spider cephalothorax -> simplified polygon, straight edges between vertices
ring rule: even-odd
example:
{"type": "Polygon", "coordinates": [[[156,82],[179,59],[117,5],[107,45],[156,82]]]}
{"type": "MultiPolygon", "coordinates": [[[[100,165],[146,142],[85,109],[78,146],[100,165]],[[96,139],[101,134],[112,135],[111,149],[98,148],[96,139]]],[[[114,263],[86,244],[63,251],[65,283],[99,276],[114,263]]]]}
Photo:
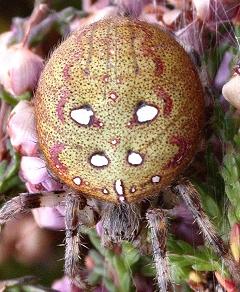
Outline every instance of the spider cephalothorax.
{"type": "Polygon", "coordinates": [[[46,66],[40,80],[35,100],[38,135],[41,148],[52,171],[71,188],[104,201],[115,202],[122,201],[133,202],[157,193],[164,186],[168,185],[186,166],[192,158],[200,138],[203,121],[203,91],[198,75],[188,55],[172,36],[158,27],[144,22],[122,18],[116,18],[97,22],[72,34],[53,54],[46,66]]]}
{"type": "Polygon", "coordinates": [[[91,226],[96,223],[96,214],[102,217],[103,243],[118,242],[124,239],[132,241],[141,235],[142,228],[150,227],[152,246],[160,291],[170,291],[171,287],[166,250],[167,216],[169,212],[160,208],[158,201],[149,199],[148,204],[143,204],[142,199],[158,195],[160,191],[169,186],[187,205],[207,240],[228,267],[234,278],[239,283],[238,269],[220,236],[216,232],[203,210],[197,192],[188,180],[177,178],[191,161],[201,137],[201,132],[203,125],[204,107],[202,86],[196,70],[186,52],[170,34],[156,26],[136,20],[120,17],[98,22],[75,32],[53,53],[41,76],[35,99],[35,108],[38,136],[40,147],[52,172],[69,187],[67,191],[29,194],[22,194],[6,203],[0,211],[0,223],[4,223],[15,214],[24,210],[41,206],[55,206],[62,202],[66,205],[65,223],[66,227],[66,241],[65,272],[79,286],[84,287],[81,277],[79,259],[81,240],[80,234],[82,225],[91,226]]]}

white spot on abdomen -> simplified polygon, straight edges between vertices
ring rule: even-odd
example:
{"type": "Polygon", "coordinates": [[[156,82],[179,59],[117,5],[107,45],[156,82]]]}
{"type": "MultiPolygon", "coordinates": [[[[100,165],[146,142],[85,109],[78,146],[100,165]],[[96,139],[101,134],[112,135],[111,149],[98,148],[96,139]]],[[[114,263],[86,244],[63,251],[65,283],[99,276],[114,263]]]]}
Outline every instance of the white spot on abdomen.
{"type": "Polygon", "coordinates": [[[104,187],[103,192],[104,194],[108,194],[110,192],[105,188],[104,187]]]}
{"type": "Polygon", "coordinates": [[[91,118],[94,114],[91,108],[87,106],[82,108],[76,109],[71,111],[71,115],[70,113],[72,119],[79,124],[84,126],[89,125],[91,118]]]}
{"type": "Polygon", "coordinates": [[[161,178],[159,177],[161,176],[153,176],[152,178],[152,182],[155,183],[159,183],[161,178]]]}
{"type": "Polygon", "coordinates": [[[119,179],[115,181],[115,189],[117,194],[120,195],[124,195],[123,183],[121,183],[123,182],[119,179]]]}
{"type": "Polygon", "coordinates": [[[96,167],[100,167],[107,166],[109,163],[108,158],[103,154],[96,154],[92,155],[92,156],[90,160],[91,164],[96,167]]]}
{"type": "Polygon", "coordinates": [[[143,160],[142,156],[139,153],[131,151],[128,155],[128,162],[132,165],[138,165],[142,164],[143,160]]]}
{"type": "Polygon", "coordinates": [[[75,177],[73,180],[73,181],[76,185],[80,185],[81,183],[81,178],[79,177],[75,177]]]}
{"type": "Polygon", "coordinates": [[[142,123],[153,120],[157,115],[158,113],[158,109],[155,107],[151,105],[144,104],[139,107],[136,112],[138,122],[142,123]]]}
{"type": "Polygon", "coordinates": [[[130,192],[132,193],[136,192],[136,188],[135,187],[131,187],[130,192]]]}
{"type": "Polygon", "coordinates": [[[113,101],[117,100],[118,96],[115,92],[111,92],[109,96],[111,100],[112,99],[113,101]]]}
{"type": "Polygon", "coordinates": [[[123,202],[125,201],[124,190],[124,186],[122,180],[119,179],[115,181],[115,190],[118,196],[119,201],[123,202]]]}

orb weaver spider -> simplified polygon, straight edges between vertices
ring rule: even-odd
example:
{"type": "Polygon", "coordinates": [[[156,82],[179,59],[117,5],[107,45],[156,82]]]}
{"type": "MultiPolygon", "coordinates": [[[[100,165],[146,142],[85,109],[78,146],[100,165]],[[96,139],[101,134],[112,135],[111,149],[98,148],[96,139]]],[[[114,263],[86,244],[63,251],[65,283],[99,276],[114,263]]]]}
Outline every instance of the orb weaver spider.
{"type": "Polygon", "coordinates": [[[170,211],[161,208],[156,198],[169,189],[186,204],[207,241],[221,258],[236,282],[240,283],[238,268],[222,239],[217,233],[201,206],[199,194],[189,180],[181,176],[195,155],[200,140],[204,122],[204,94],[198,74],[189,56],[178,42],[167,32],[154,25],[125,17],[116,17],[97,22],[75,32],[54,51],[41,76],[34,101],[39,145],[48,166],[52,173],[66,185],[66,190],[30,194],[23,193],[7,202],[0,210],[0,225],[4,223],[18,213],[44,206],[52,207],[64,203],[66,209],[65,214],[66,237],[65,272],[80,288],[89,289],[81,277],[79,256],[81,252],[81,232],[83,225],[94,226],[101,217],[103,232],[103,244],[119,243],[123,240],[133,241],[141,235],[142,229],[148,226],[151,234],[152,252],[156,268],[159,289],[163,292],[172,290],[166,246],[167,234],[167,217],[172,215],[170,211]]]}

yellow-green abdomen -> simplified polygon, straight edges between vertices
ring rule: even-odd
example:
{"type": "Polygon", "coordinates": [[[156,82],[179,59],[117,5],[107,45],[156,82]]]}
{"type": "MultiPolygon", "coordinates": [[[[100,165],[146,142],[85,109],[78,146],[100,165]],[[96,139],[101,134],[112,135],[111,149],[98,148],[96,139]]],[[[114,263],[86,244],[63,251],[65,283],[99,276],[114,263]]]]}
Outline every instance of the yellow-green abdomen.
{"type": "Polygon", "coordinates": [[[189,57],[182,47],[169,34],[158,27],[141,21],[124,18],[111,18],[93,24],[74,33],[56,49],[46,66],[40,80],[36,95],[36,106],[37,126],[40,146],[51,170],[70,187],[98,199],[113,202],[133,202],[155,194],[179,175],[193,158],[201,133],[204,107],[202,87],[197,73],[189,57]]]}

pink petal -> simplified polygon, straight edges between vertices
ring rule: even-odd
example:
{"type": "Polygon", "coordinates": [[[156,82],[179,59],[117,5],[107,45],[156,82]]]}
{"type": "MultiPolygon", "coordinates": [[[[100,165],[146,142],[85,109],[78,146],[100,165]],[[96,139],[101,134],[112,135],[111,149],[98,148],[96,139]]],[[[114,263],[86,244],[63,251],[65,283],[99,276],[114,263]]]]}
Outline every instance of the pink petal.
{"type": "Polygon", "coordinates": [[[65,277],[62,278],[57,280],[53,283],[52,288],[60,292],[83,292],[83,290],[77,287],[73,284],[72,283],[69,278],[65,276],[65,277]]]}
{"type": "Polygon", "coordinates": [[[181,14],[181,10],[175,9],[174,10],[170,10],[164,13],[163,18],[163,22],[164,20],[165,24],[170,25],[174,23],[180,15],[181,14]]]}
{"type": "Polygon", "coordinates": [[[62,215],[56,208],[44,207],[40,208],[38,208],[33,210],[32,212],[35,220],[39,227],[44,228],[55,230],[61,230],[65,229],[64,217],[62,215]]]}
{"type": "Polygon", "coordinates": [[[0,72],[0,82],[4,87],[9,92],[14,95],[20,95],[24,93],[28,90],[33,90],[37,83],[41,72],[43,68],[43,60],[37,55],[33,53],[29,50],[25,48],[18,46],[13,46],[4,51],[0,58],[1,65],[0,72]]]}
{"type": "Polygon", "coordinates": [[[210,0],[192,0],[193,4],[195,7],[197,15],[198,18],[204,21],[205,20],[209,18],[210,12],[210,0]]]}
{"type": "Polygon", "coordinates": [[[48,191],[53,191],[62,189],[62,184],[60,182],[53,178],[49,175],[47,179],[42,182],[42,186],[48,191]]]}
{"type": "Polygon", "coordinates": [[[23,156],[21,160],[20,168],[21,170],[21,174],[24,179],[32,184],[38,184],[48,179],[49,177],[45,163],[43,160],[37,157],[31,157],[23,156]]]}
{"type": "Polygon", "coordinates": [[[222,87],[229,79],[231,75],[230,64],[230,63],[232,60],[233,56],[231,52],[227,51],[224,55],[224,56],[220,65],[214,81],[215,86],[219,88],[223,88],[222,87]]]}
{"type": "Polygon", "coordinates": [[[222,91],[222,93],[225,99],[228,101],[235,107],[239,110],[240,108],[240,75],[236,74],[223,86],[222,91]]]}
{"type": "Polygon", "coordinates": [[[37,141],[37,136],[35,127],[34,110],[33,106],[30,102],[26,101],[20,101],[17,105],[13,110],[9,117],[7,130],[11,140],[11,143],[15,149],[23,155],[32,155],[36,154],[38,150],[37,141]]]}

